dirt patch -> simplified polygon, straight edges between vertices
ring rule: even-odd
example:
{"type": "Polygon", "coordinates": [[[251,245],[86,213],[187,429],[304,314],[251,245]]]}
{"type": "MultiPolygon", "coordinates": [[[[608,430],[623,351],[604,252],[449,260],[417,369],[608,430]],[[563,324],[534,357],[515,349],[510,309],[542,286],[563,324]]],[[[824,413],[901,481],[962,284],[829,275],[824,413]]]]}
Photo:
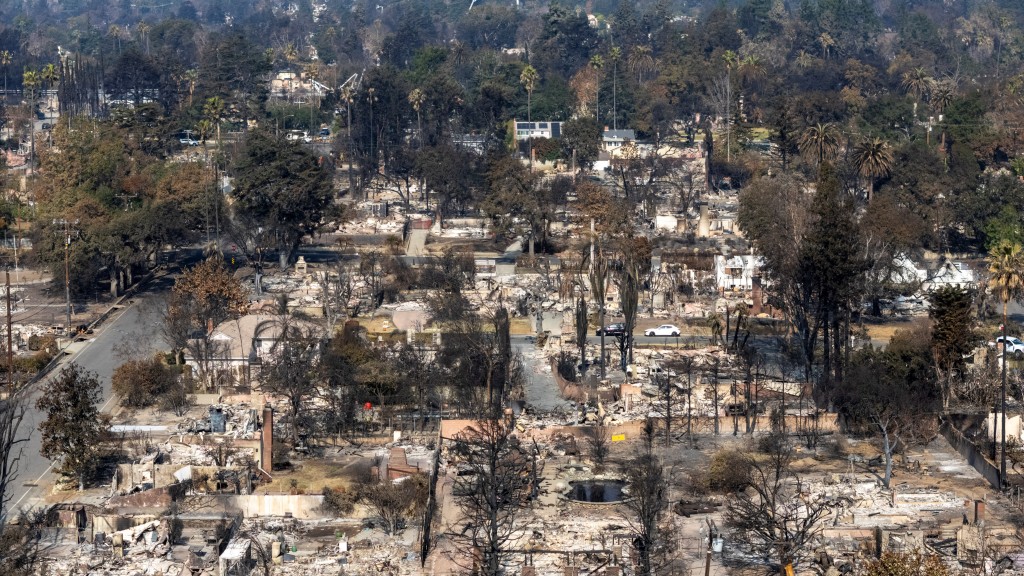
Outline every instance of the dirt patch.
{"type": "Polygon", "coordinates": [[[887,343],[898,330],[906,330],[914,328],[918,322],[926,322],[925,318],[909,318],[905,319],[894,320],[882,323],[871,323],[865,324],[865,328],[870,339],[874,341],[883,340],[887,343]]]}
{"type": "Polygon", "coordinates": [[[529,318],[520,317],[510,319],[510,333],[513,335],[535,335],[535,321],[529,318]]]}
{"type": "Polygon", "coordinates": [[[294,469],[275,471],[271,483],[259,487],[259,491],[274,492],[319,493],[325,487],[336,489],[347,489],[354,483],[367,477],[371,463],[368,459],[356,456],[348,456],[339,460],[327,462],[311,460],[295,464],[294,469]]]}

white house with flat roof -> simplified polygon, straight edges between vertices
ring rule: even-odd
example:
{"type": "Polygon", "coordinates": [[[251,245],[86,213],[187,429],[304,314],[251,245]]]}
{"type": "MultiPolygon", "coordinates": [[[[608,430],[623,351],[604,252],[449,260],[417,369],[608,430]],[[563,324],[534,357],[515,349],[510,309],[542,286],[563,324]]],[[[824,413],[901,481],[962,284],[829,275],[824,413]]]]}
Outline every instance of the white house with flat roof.
{"type": "Polygon", "coordinates": [[[561,138],[561,121],[521,121],[515,120],[515,137],[516,141],[525,140],[535,138],[561,138]]]}

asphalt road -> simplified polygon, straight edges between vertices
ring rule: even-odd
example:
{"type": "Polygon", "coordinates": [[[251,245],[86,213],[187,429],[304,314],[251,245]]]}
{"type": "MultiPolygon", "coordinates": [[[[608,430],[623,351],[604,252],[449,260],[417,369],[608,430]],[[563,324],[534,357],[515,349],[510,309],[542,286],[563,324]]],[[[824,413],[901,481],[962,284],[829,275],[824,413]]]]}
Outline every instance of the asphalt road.
{"type": "MultiPolygon", "coordinates": [[[[1024,305],[1016,301],[1009,301],[1007,308],[1007,319],[1013,322],[1024,323],[1024,305]]],[[[997,303],[995,307],[998,314],[1001,310],[997,303]]],[[[1008,328],[1010,326],[1008,322],[1008,328]]]]}
{"type": "MultiPolygon", "coordinates": [[[[704,346],[709,344],[709,337],[705,335],[695,335],[683,334],[679,337],[657,336],[651,337],[643,336],[642,332],[639,334],[634,334],[633,339],[634,344],[673,347],[683,347],[704,346]]],[[[618,337],[614,336],[605,336],[606,347],[618,347],[618,337]]],[[[588,344],[600,344],[601,337],[592,333],[587,337],[588,344]]]]}
{"type": "Polygon", "coordinates": [[[51,462],[39,454],[41,443],[37,427],[46,418],[34,406],[48,380],[60,372],[62,368],[74,363],[96,374],[102,386],[102,412],[110,412],[115,406],[110,381],[114,368],[123,362],[120,351],[126,347],[136,354],[147,356],[161,348],[160,327],[163,299],[173,280],[165,276],[153,280],[139,293],[111,315],[86,342],[73,344],[66,357],[45,379],[33,385],[28,408],[22,424],[22,434],[28,437],[15,479],[10,485],[12,494],[9,510],[14,513],[32,508],[42,503],[50,481],[51,462]]]}

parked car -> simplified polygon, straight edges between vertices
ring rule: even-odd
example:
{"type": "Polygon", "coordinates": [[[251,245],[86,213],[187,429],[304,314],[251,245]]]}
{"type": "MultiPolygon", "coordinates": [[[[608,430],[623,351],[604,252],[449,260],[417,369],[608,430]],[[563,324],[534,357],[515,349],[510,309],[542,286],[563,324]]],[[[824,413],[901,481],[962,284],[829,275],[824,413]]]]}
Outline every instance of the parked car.
{"type": "Polygon", "coordinates": [[[329,128],[321,128],[319,134],[320,138],[327,138],[331,135],[330,130],[329,128]]]}
{"type": "Polygon", "coordinates": [[[197,140],[187,137],[179,139],[179,141],[182,145],[189,146],[197,146],[200,144],[197,140]]]}
{"type": "Polygon", "coordinates": [[[649,337],[652,336],[671,336],[675,337],[680,335],[681,333],[680,329],[676,326],[671,324],[664,324],[654,328],[645,330],[644,335],[649,337]]]}
{"type": "MultiPolygon", "coordinates": [[[[1006,336],[1006,353],[1015,359],[1019,360],[1024,358],[1024,342],[1013,336],[1006,336]]],[[[995,347],[997,351],[1001,352],[1003,347],[1003,337],[1001,336],[996,338],[995,342],[990,343],[991,346],[995,347]]]]}
{"type": "Polygon", "coordinates": [[[604,335],[609,336],[624,336],[626,327],[624,323],[613,323],[607,325],[602,328],[597,329],[596,334],[598,336],[604,335]]]}
{"type": "Polygon", "coordinates": [[[286,140],[291,141],[301,141],[307,143],[312,142],[312,138],[309,135],[307,131],[295,130],[291,130],[286,136],[286,140]]]}

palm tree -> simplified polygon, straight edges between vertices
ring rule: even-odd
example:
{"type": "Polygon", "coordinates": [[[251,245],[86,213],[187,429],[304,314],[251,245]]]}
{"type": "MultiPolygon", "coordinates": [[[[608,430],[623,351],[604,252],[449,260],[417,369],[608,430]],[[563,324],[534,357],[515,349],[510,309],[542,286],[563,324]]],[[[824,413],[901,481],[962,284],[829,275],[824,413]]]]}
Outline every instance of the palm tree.
{"type": "Polygon", "coordinates": [[[298,60],[299,56],[298,51],[293,44],[289,43],[284,48],[282,52],[285,59],[289,64],[293,64],[298,60]]]}
{"type": "Polygon", "coordinates": [[[805,129],[798,141],[798,147],[801,153],[812,157],[816,164],[820,165],[822,162],[834,159],[839,150],[839,135],[834,123],[819,123],[805,129]]]}
{"type": "Polygon", "coordinates": [[[600,127],[599,97],[600,91],[601,71],[604,65],[604,60],[600,55],[596,54],[591,57],[589,64],[591,68],[595,71],[595,119],[600,127]]]}
{"type": "Polygon", "coordinates": [[[420,148],[422,148],[421,109],[426,100],[426,95],[422,89],[418,88],[414,88],[408,95],[408,100],[416,113],[417,117],[417,140],[420,148]]]}
{"type": "Polygon", "coordinates": [[[185,71],[182,75],[182,81],[186,84],[189,97],[188,104],[191,108],[194,93],[198,80],[198,70],[194,68],[185,71]]]}
{"type": "Polygon", "coordinates": [[[1005,427],[1007,359],[1006,354],[1006,333],[1007,311],[1009,301],[1018,299],[1024,286],[1024,257],[1021,245],[1007,240],[999,242],[989,255],[989,274],[988,287],[999,299],[1002,303],[1002,324],[1001,328],[1003,349],[1001,398],[999,411],[1002,415],[1001,437],[1000,481],[1005,484],[1006,474],[1006,448],[1005,427]]]}
{"type": "Polygon", "coordinates": [[[653,57],[653,53],[651,48],[647,46],[634,46],[630,52],[628,59],[628,64],[632,72],[637,75],[637,79],[638,83],[643,84],[645,75],[654,71],[656,67],[656,63],[653,57]]]}
{"type": "Polygon", "coordinates": [[[764,76],[766,72],[764,65],[760,57],[753,54],[751,54],[741,58],[738,62],[739,79],[746,85],[755,80],[764,76]]]}
{"type": "Polygon", "coordinates": [[[929,97],[929,103],[931,107],[936,114],[941,114],[952,102],[955,96],[955,91],[951,82],[947,81],[933,81],[929,97]]]}
{"type": "Polygon", "coordinates": [[[41,84],[41,80],[39,72],[31,69],[26,69],[23,73],[23,90],[29,110],[30,142],[30,159],[35,159],[35,151],[34,138],[35,132],[34,127],[36,99],[38,95],[37,92],[41,84]]]}
{"type": "Polygon", "coordinates": [[[199,136],[200,142],[202,142],[205,148],[208,139],[214,130],[213,122],[208,119],[204,118],[197,123],[196,128],[199,136]]]}
{"type": "Polygon", "coordinates": [[[888,142],[880,138],[863,138],[854,149],[854,161],[860,175],[868,181],[868,203],[872,198],[876,179],[884,178],[890,174],[894,163],[894,157],[891,147],[888,142]]]}
{"type": "Polygon", "coordinates": [[[800,50],[795,60],[796,65],[801,68],[806,68],[810,67],[813,63],[814,58],[810,54],[803,50],[800,50]]]}
{"type": "Polygon", "coordinates": [[[111,24],[108,30],[107,36],[111,38],[115,41],[118,54],[122,53],[121,52],[121,41],[123,37],[123,33],[120,27],[115,24],[111,24]]]}
{"type": "Polygon", "coordinates": [[[531,113],[532,93],[534,90],[539,79],[539,74],[535,68],[528,64],[523,69],[520,76],[520,82],[528,94],[528,122],[532,121],[531,113]]]}
{"type": "MultiPolygon", "coordinates": [[[[53,63],[51,63],[44,66],[39,73],[40,79],[44,84],[44,92],[50,90],[59,79],[59,73],[56,67],[53,63]]],[[[49,103],[49,96],[46,97],[47,103],[49,103]]],[[[50,106],[46,107],[50,110],[50,106]]]]}
{"type": "MultiPolygon", "coordinates": [[[[304,73],[307,79],[309,88],[307,94],[310,106],[310,112],[309,127],[311,133],[316,129],[313,107],[313,97],[318,94],[316,87],[316,83],[320,76],[320,70],[315,62],[304,66],[304,73]]],[[[317,96],[317,105],[319,108],[319,96],[317,96]]]]}
{"type": "Polygon", "coordinates": [[[137,24],[136,28],[139,34],[140,40],[145,46],[145,53],[148,55],[150,51],[148,33],[151,28],[149,24],[143,21],[137,24]]]}
{"type": "Polygon", "coordinates": [[[835,39],[827,32],[823,32],[818,39],[818,43],[821,45],[823,53],[823,59],[827,60],[829,56],[830,49],[836,45],[835,39]]]}
{"type": "Polygon", "coordinates": [[[4,93],[6,98],[7,90],[8,68],[12,61],[12,56],[11,52],[7,50],[2,50],[4,51],[0,51],[0,66],[3,66],[4,70],[4,93]]]}
{"type": "Polygon", "coordinates": [[[352,107],[355,100],[355,91],[352,86],[346,85],[341,90],[341,99],[346,105],[347,126],[346,127],[347,153],[347,159],[349,186],[349,192],[350,196],[354,197],[355,191],[355,186],[352,168],[353,156],[351,132],[352,114],[352,107]]]}
{"type": "MultiPolygon", "coordinates": [[[[941,117],[943,112],[953,101],[955,97],[955,81],[950,78],[945,80],[934,80],[930,82],[929,103],[934,115],[941,117]]],[[[945,129],[940,130],[940,142],[943,150],[945,148],[945,129]]],[[[929,128],[931,127],[931,123],[929,123],[929,128]]]]}
{"type": "Polygon", "coordinates": [[[449,53],[451,57],[450,60],[453,68],[457,69],[462,66],[467,55],[467,48],[464,42],[456,40],[451,40],[449,53]]]}
{"type": "MultiPolygon", "coordinates": [[[[421,109],[426,100],[426,94],[421,88],[415,88],[408,94],[408,100],[416,113],[417,117],[417,149],[422,151],[423,143],[421,121],[421,109]]],[[[419,187],[421,199],[425,198],[425,189],[423,173],[420,171],[419,183],[419,187]]]]}
{"type": "Polygon", "coordinates": [[[613,66],[613,130],[617,130],[617,64],[621,57],[621,49],[614,45],[609,52],[609,58],[612,62],[613,66]]]}
{"type": "Polygon", "coordinates": [[[913,94],[918,100],[922,100],[923,96],[928,93],[932,83],[932,80],[923,67],[916,67],[916,68],[903,74],[902,77],[901,86],[909,93],[913,94]]]}
{"type": "MultiPolygon", "coordinates": [[[[528,122],[532,122],[531,112],[532,98],[532,93],[539,79],[539,75],[536,69],[531,65],[527,64],[523,69],[520,76],[520,82],[526,90],[528,94],[528,122]]],[[[532,138],[529,138],[529,164],[531,172],[533,163],[532,144],[532,138]]]]}
{"type": "Polygon", "coordinates": [[[366,96],[369,107],[370,147],[370,163],[375,173],[379,164],[379,160],[374,141],[375,130],[374,123],[374,105],[377,101],[376,90],[375,86],[371,86],[366,89],[366,96]]]}
{"type": "Polygon", "coordinates": [[[731,71],[739,63],[740,59],[739,55],[735,51],[731,50],[727,50],[723,53],[722,57],[727,69],[731,71]]]}
{"type": "Polygon", "coordinates": [[[212,124],[216,131],[217,135],[218,147],[220,144],[220,126],[225,106],[222,98],[216,96],[207,98],[203,106],[203,117],[212,124]]]}

